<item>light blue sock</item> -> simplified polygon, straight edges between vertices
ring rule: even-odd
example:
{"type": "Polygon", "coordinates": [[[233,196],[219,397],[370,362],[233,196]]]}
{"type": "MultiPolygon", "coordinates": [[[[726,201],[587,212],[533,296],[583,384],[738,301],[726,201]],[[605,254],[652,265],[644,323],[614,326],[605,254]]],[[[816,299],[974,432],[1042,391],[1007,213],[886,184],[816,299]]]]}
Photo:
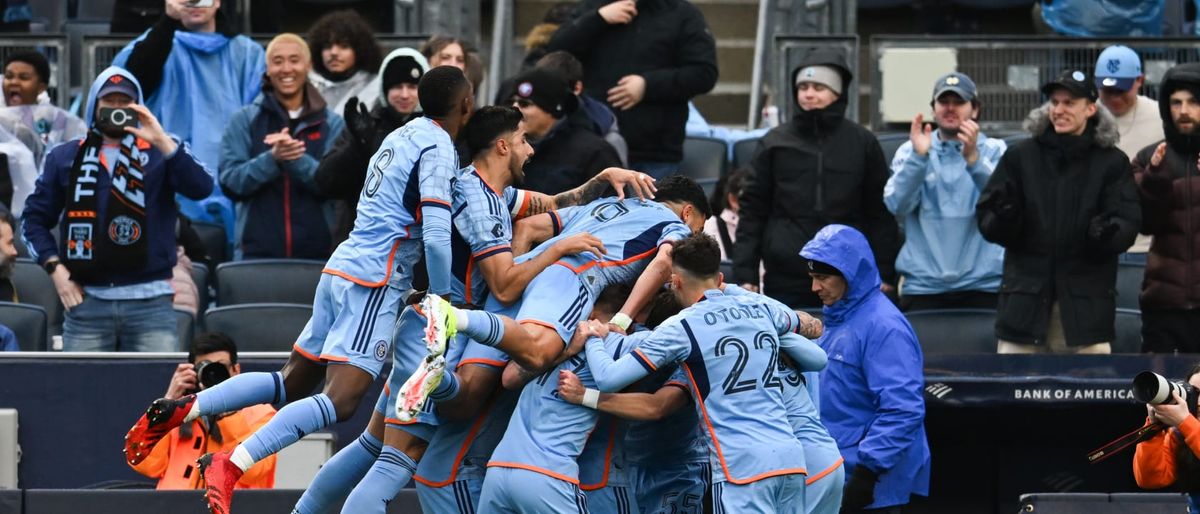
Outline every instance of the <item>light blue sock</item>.
{"type": "Polygon", "coordinates": [[[387,506],[410,480],[415,471],[416,463],[404,453],[393,447],[385,446],[380,455],[366,475],[353,490],[342,509],[342,514],[355,514],[366,513],[385,514],[387,506]]]}
{"type": "Polygon", "coordinates": [[[304,436],[333,424],[336,422],[336,412],[332,401],[324,394],[319,394],[290,403],[279,410],[274,417],[241,445],[256,462],[294,443],[304,436]]]}
{"type": "Polygon", "coordinates": [[[199,415],[205,416],[225,413],[264,403],[280,406],[286,401],[286,392],[281,372],[248,372],[236,375],[215,386],[196,393],[199,415]]]}
{"type": "Polygon", "coordinates": [[[439,384],[430,394],[429,398],[435,402],[441,402],[451,400],[457,396],[460,386],[456,373],[450,370],[445,370],[442,380],[439,384]]]}
{"type": "Polygon", "coordinates": [[[359,483],[379,456],[383,443],[368,432],[364,432],[355,442],[346,446],[323,465],[297,503],[291,514],[325,514],[330,510],[331,506],[345,500],[355,485],[359,483]]]}
{"type": "Polygon", "coordinates": [[[504,333],[504,326],[502,321],[497,315],[481,310],[461,309],[457,311],[467,317],[467,326],[458,328],[459,332],[465,334],[481,344],[494,347],[502,340],[504,333]]]}

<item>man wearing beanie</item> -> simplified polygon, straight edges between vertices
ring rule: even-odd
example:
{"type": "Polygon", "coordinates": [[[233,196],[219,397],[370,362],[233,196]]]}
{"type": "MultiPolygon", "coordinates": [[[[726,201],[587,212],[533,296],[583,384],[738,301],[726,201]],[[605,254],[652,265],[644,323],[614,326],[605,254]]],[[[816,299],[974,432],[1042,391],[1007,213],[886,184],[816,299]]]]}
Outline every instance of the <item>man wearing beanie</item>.
{"type": "Polygon", "coordinates": [[[799,108],[791,122],[774,128],[763,137],[750,164],[754,172],[740,199],[741,208],[734,255],[733,279],[749,289],[758,283],[760,261],[765,269],[763,293],[793,307],[820,307],[820,299],[813,292],[810,276],[795,272],[806,265],[796,252],[823,227],[834,222],[852,226],[865,233],[883,277],[884,287],[894,282],[893,262],[898,246],[897,225],[881,199],[889,173],[883,152],[874,134],[855,122],[844,118],[852,77],[842,49],[813,49],[793,73],[794,97],[799,108]]]}
{"type": "Polygon", "coordinates": [[[365,181],[369,159],[378,149],[387,135],[420,115],[417,94],[417,85],[429,66],[424,56],[414,49],[401,48],[391,52],[384,58],[376,78],[368,86],[372,100],[364,101],[354,97],[348,98],[344,111],[346,129],[338,137],[329,153],[322,158],[315,175],[316,187],[324,196],[336,198],[332,242],[335,247],[347,238],[356,218],[358,200],[365,181]]]}
{"type": "Polygon", "coordinates": [[[1135,155],[1133,163],[1141,201],[1142,232],[1153,236],[1140,297],[1143,324],[1142,329],[1142,351],[1168,353],[1179,352],[1194,353],[1200,351],[1200,342],[1194,337],[1200,325],[1200,294],[1195,293],[1200,285],[1200,228],[1192,221],[1200,207],[1192,193],[1200,182],[1196,169],[1200,144],[1200,64],[1180,64],[1167,72],[1162,81],[1159,96],[1159,111],[1166,141],[1148,145],[1135,155]]]}
{"type": "Polygon", "coordinates": [[[975,210],[982,237],[1005,248],[1004,271],[999,293],[996,331],[999,353],[1110,353],[1114,332],[1115,303],[1114,296],[1118,256],[1131,245],[1142,221],[1135,185],[1126,156],[1115,145],[1118,135],[1112,115],[1097,100],[1096,84],[1081,70],[1068,70],[1041,88],[1048,102],[1032,110],[1024,125],[1033,137],[1008,147],[983,191],[975,210]]]}
{"type": "Polygon", "coordinates": [[[516,77],[512,103],[522,112],[526,136],[536,152],[525,167],[525,181],[522,188],[552,195],[572,189],[582,185],[605,168],[621,166],[621,161],[615,149],[588,127],[573,123],[568,116],[578,108],[578,99],[565,80],[560,75],[545,69],[535,68],[516,77]]]}
{"type": "Polygon", "coordinates": [[[836,441],[844,459],[846,479],[840,513],[853,514],[863,512],[898,513],[913,494],[927,496],[932,462],[925,432],[923,354],[911,325],[880,289],[881,281],[870,247],[862,233],[846,225],[829,225],[820,230],[796,257],[812,280],[812,288],[823,304],[824,335],[817,341],[829,356],[829,364],[819,373],[820,419],[836,441]]]}

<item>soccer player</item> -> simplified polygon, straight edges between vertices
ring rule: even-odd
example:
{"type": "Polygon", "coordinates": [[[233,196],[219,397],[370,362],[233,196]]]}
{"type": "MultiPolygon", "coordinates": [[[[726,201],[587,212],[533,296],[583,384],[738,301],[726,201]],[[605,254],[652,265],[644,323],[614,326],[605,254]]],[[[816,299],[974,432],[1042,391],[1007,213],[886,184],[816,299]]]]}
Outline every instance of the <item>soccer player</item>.
{"type": "Polygon", "coordinates": [[[127,435],[125,453],[130,465],[138,463],[161,438],[174,427],[201,416],[235,410],[261,403],[283,404],[289,399],[297,399],[279,410],[275,417],[235,450],[201,457],[201,469],[208,486],[206,497],[213,513],[228,514],[233,486],[248,467],[310,433],[351,416],[370,383],[378,376],[385,358],[401,298],[411,285],[413,265],[424,249],[433,294],[450,293],[450,190],[458,159],[453,141],[473,110],[473,90],[460,69],[439,66],[423,76],[417,89],[425,115],[391,134],[372,158],[358,208],[360,213],[350,237],[336,249],[322,275],[314,301],[313,316],[300,335],[285,368],[276,373],[244,373],[213,388],[175,400],[157,399],[127,435]],[[303,399],[324,378],[323,392],[303,399]]]}
{"type": "MultiPolygon", "coordinates": [[[[718,512],[804,512],[806,464],[803,447],[793,436],[788,423],[782,378],[776,374],[782,348],[779,337],[799,328],[800,320],[796,313],[776,301],[757,294],[728,295],[720,289],[720,248],[711,237],[700,234],[676,242],[673,249],[671,287],[685,311],[667,321],[629,353],[614,360],[611,349],[598,337],[589,338],[585,347],[588,365],[600,392],[615,392],[662,367],[681,363],[709,440],[713,466],[713,505],[718,512]]],[[[607,326],[594,324],[589,328],[599,336],[607,335],[607,326]]],[[[798,361],[806,357],[797,352],[798,361]]]]}

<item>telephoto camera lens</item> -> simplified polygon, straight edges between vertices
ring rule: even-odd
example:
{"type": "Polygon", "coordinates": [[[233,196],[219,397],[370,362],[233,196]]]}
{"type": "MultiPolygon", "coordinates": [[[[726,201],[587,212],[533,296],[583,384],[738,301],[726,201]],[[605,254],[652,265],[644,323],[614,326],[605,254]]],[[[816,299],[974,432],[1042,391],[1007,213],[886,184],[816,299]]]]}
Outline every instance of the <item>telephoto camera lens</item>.
{"type": "Polygon", "coordinates": [[[202,361],[196,364],[196,371],[200,384],[206,388],[210,388],[230,378],[230,372],[224,364],[218,362],[208,361],[202,361]]]}
{"type": "Polygon", "coordinates": [[[1183,399],[1188,397],[1188,386],[1181,381],[1170,381],[1166,377],[1150,371],[1144,371],[1135,376],[1133,383],[1133,395],[1140,402],[1154,405],[1175,403],[1171,391],[1177,392],[1183,399]]]}

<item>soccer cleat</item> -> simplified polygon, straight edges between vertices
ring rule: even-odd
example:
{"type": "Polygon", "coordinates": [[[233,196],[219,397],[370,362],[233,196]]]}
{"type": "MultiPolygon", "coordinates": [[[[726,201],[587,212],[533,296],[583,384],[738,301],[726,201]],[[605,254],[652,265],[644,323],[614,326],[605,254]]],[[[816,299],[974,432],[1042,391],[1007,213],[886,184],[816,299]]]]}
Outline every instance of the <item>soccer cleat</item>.
{"type": "Polygon", "coordinates": [[[399,395],[396,405],[396,413],[398,421],[405,423],[412,421],[421,411],[429,396],[442,380],[446,364],[444,356],[440,355],[426,358],[421,365],[399,390],[399,395]]]}
{"type": "Polygon", "coordinates": [[[195,395],[187,395],[175,400],[163,398],[154,401],[126,435],[124,450],[126,460],[131,465],[138,465],[146,458],[157,443],[173,429],[182,425],[185,418],[195,402],[195,395]]]}
{"type": "Polygon", "coordinates": [[[448,340],[456,335],[456,316],[455,309],[449,302],[434,294],[428,294],[421,300],[421,308],[427,320],[427,324],[424,335],[425,341],[430,357],[440,356],[445,352],[448,340]]]}
{"type": "Polygon", "coordinates": [[[231,452],[207,453],[198,460],[199,470],[207,485],[205,495],[211,514],[229,514],[231,506],[232,495],[236,484],[244,473],[239,467],[230,461],[231,452]]]}

